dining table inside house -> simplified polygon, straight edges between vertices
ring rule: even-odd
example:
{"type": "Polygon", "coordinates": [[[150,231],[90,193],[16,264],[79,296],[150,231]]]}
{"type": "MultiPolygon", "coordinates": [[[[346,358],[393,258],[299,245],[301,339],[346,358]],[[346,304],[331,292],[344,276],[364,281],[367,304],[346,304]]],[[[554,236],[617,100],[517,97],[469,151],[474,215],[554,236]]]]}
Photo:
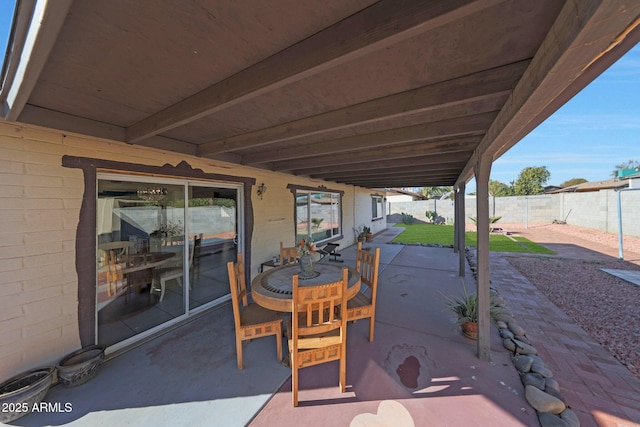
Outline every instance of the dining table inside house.
{"type": "Polygon", "coordinates": [[[292,312],[292,280],[294,275],[299,274],[299,286],[315,286],[335,282],[342,279],[342,268],[348,268],[348,278],[347,299],[351,299],[359,293],[361,285],[361,276],[354,267],[321,262],[316,262],[314,266],[314,275],[307,277],[301,275],[299,264],[289,264],[270,269],[257,275],[251,282],[251,294],[254,302],[263,307],[274,311],[287,312],[292,312]]]}
{"type": "MultiPolygon", "coordinates": [[[[123,256],[117,259],[117,264],[112,267],[111,278],[106,281],[112,280],[116,286],[116,292],[108,296],[106,292],[98,294],[98,321],[102,324],[111,323],[147,310],[152,307],[158,302],[158,298],[151,297],[158,286],[158,273],[160,269],[170,264],[175,258],[176,254],[172,252],[144,252],[123,256]],[[117,285],[122,280],[121,288],[118,292],[117,285]]],[[[109,264],[105,268],[110,269],[109,264]]]]}
{"type": "Polygon", "coordinates": [[[132,287],[140,283],[144,283],[145,287],[150,285],[152,290],[157,284],[157,269],[168,265],[176,256],[176,252],[166,252],[151,252],[127,253],[117,257],[115,260],[116,265],[109,265],[109,262],[105,262],[107,270],[107,281],[115,280],[119,277],[126,278],[128,291],[130,292],[132,287]],[[115,272],[115,277],[109,278],[111,272],[112,276],[115,272]]]}
{"type": "Polygon", "coordinates": [[[153,281],[151,285],[155,285],[156,278],[154,273],[156,268],[165,266],[173,260],[176,255],[176,252],[148,252],[144,253],[130,254],[124,261],[121,273],[128,276],[132,275],[134,273],[148,270],[153,281]]]}

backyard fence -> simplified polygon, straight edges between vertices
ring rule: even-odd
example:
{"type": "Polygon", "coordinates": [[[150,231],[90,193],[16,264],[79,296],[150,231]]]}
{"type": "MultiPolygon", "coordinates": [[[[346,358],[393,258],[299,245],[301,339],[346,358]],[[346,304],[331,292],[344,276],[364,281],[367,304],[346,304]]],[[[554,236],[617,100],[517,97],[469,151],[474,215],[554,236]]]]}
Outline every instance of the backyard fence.
{"type": "MultiPolygon", "coordinates": [[[[640,237],[640,191],[624,191],[620,193],[611,190],[591,192],[547,194],[533,196],[489,197],[489,216],[502,217],[497,224],[523,224],[527,226],[552,223],[556,221],[564,221],[568,224],[617,234],[619,229],[618,206],[618,196],[620,200],[620,209],[622,213],[622,227],[624,235],[640,237]]],[[[417,221],[428,222],[425,211],[434,211],[445,219],[447,224],[454,224],[454,203],[451,199],[441,200],[432,199],[424,201],[400,202],[388,202],[387,213],[394,216],[404,213],[412,215],[417,221]]],[[[476,197],[466,196],[465,201],[466,224],[472,224],[470,217],[476,217],[476,197]]]]}

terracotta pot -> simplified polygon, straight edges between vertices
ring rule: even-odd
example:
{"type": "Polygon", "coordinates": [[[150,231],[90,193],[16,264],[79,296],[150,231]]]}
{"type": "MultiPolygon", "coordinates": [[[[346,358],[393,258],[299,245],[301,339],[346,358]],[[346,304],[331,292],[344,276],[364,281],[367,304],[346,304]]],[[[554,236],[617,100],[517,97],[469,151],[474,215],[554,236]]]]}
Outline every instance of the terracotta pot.
{"type": "Polygon", "coordinates": [[[43,399],[52,383],[55,370],[54,366],[49,366],[22,373],[0,384],[0,405],[2,410],[0,412],[0,423],[7,423],[17,419],[31,412],[34,404],[39,404],[43,399]]]}
{"type": "Polygon", "coordinates": [[[461,324],[461,329],[463,333],[463,335],[467,337],[468,338],[475,340],[477,339],[477,329],[478,327],[476,322],[475,322],[468,321],[461,324]]]}

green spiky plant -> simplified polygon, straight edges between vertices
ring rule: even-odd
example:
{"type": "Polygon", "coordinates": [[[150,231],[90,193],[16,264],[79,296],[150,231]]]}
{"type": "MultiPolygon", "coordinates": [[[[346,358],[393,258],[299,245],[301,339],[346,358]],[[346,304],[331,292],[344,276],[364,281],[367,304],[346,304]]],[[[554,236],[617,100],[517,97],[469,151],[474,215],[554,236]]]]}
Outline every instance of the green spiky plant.
{"type": "MultiPolygon", "coordinates": [[[[460,325],[466,322],[478,322],[478,307],[477,296],[475,292],[469,293],[465,287],[463,287],[463,296],[445,296],[448,308],[457,314],[458,318],[456,324],[460,325]]],[[[490,301],[489,312],[490,318],[494,318],[502,312],[502,308],[497,305],[492,297],[490,301]]]]}

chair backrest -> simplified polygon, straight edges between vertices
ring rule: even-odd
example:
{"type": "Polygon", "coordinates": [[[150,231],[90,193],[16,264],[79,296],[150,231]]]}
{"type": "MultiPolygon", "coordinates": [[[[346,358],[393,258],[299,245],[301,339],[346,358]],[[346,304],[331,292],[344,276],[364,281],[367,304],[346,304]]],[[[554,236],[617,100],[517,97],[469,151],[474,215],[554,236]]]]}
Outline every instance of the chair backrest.
{"type": "Polygon", "coordinates": [[[341,327],[346,328],[346,315],[342,315],[338,307],[346,307],[347,301],[348,270],[343,268],[341,280],[332,283],[314,286],[299,287],[298,276],[294,275],[292,280],[293,296],[292,302],[293,306],[292,324],[293,328],[293,349],[297,352],[297,336],[311,335],[330,331],[341,327]]]}
{"type": "Polygon", "coordinates": [[[197,255],[200,256],[200,252],[201,246],[202,235],[194,235],[193,246],[189,245],[189,263],[190,267],[193,267],[194,263],[194,257],[197,251],[197,255]]]}
{"type": "Polygon", "coordinates": [[[114,278],[117,274],[121,276],[119,263],[118,260],[118,255],[117,250],[111,249],[105,252],[106,258],[107,270],[114,278]]]}
{"type": "Polygon", "coordinates": [[[236,328],[240,328],[241,310],[248,305],[248,298],[246,288],[244,265],[242,259],[242,254],[237,253],[237,263],[231,262],[227,262],[229,280],[234,314],[234,317],[236,328]],[[242,307],[239,305],[242,301],[242,307]]]}
{"type": "Polygon", "coordinates": [[[195,258],[197,263],[199,257],[201,256],[202,240],[203,236],[201,232],[200,234],[194,236],[194,253],[193,258],[195,258]]]}
{"type": "Polygon", "coordinates": [[[116,295],[117,293],[118,282],[122,281],[124,278],[122,271],[122,265],[118,261],[118,249],[110,249],[104,251],[106,268],[107,292],[108,296],[116,295]],[[115,289],[112,291],[112,284],[115,289]]]}
{"type": "Polygon", "coordinates": [[[298,263],[299,257],[300,255],[298,249],[295,247],[283,247],[283,243],[281,240],[280,245],[280,261],[281,265],[291,264],[292,263],[298,263]]]}
{"type": "Polygon", "coordinates": [[[380,248],[376,248],[373,254],[362,249],[362,242],[358,243],[356,258],[356,269],[361,276],[362,283],[363,283],[370,287],[372,291],[371,300],[373,305],[375,305],[375,300],[377,287],[379,268],[380,252],[380,248]]]}
{"type": "Polygon", "coordinates": [[[194,235],[194,239],[193,250],[190,254],[190,278],[192,285],[194,280],[199,274],[200,263],[202,242],[202,234],[194,235]]]}
{"type": "Polygon", "coordinates": [[[117,261],[120,262],[124,259],[129,255],[130,248],[134,246],[135,242],[131,241],[116,241],[112,242],[102,243],[98,245],[98,249],[102,250],[106,254],[105,261],[105,265],[109,253],[113,253],[117,261]]]}

